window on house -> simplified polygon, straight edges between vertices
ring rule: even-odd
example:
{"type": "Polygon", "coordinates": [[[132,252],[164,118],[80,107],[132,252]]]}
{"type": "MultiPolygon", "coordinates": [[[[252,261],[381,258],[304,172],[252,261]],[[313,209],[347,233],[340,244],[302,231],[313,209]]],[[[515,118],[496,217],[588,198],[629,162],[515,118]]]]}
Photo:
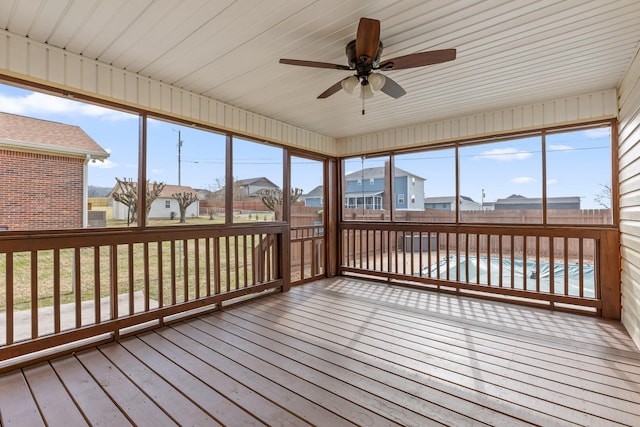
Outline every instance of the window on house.
{"type": "Polygon", "coordinates": [[[374,178],[370,178],[369,181],[369,185],[374,185],[375,181],[375,180],[374,178]]]}
{"type": "Polygon", "coordinates": [[[397,201],[398,205],[403,205],[405,202],[405,198],[404,194],[398,194],[397,197],[397,201]]]}
{"type": "Polygon", "coordinates": [[[167,200],[165,202],[165,208],[170,209],[171,207],[171,201],[167,200]]]}
{"type": "Polygon", "coordinates": [[[411,195],[411,204],[415,204],[416,200],[415,195],[411,195]]]}
{"type": "Polygon", "coordinates": [[[362,185],[362,180],[360,179],[357,180],[357,185],[360,186],[362,185]]]}

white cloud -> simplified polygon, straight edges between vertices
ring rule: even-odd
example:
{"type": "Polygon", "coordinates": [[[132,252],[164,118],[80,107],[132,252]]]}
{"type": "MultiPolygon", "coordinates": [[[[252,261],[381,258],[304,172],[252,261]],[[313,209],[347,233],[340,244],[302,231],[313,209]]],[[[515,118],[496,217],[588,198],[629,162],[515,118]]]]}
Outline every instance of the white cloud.
{"type": "Polygon", "coordinates": [[[480,156],[476,156],[480,158],[493,159],[499,161],[503,161],[524,160],[531,157],[532,153],[525,151],[521,151],[514,148],[504,148],[498,149],[499,148],[483,152],[480,156]]]}
{"type": "Polygon", "coordinates": [[[512,183],[519,184],[524,184],[533,183],[537,181],[534,178],[530,177],[516,177],[511,180],[512,183]]]}
{"type": "Polygon", "coordinates": [[[163,172],[164,174],[164,170],[163,169],[155,168],[151,170],[152,173],[158,175],[162,174],[163,172]]]}
{"type": "Polygon", "coordinates": [[[548,179],[547,182],[548,185],[553,185],[558,183],[558,180],[556,179],[548,179]]]}
{"type": "Polygon", "coordinates": [[[92,118],[96,118],[105,121],[115,121],[135,119],[135,115],[124,113],[119,111],[101,107],[94,105],[54,96],[44,94],[36,92],[32,92],[22,96],[9,96],[0,93],[0,111],[27,116],[42,114],[63,115],[73,114],[92,118]]]}
{"type": "Polygon", "coordinates": [[[606,127],[605,128],[589,129],[584,131],[584,135],[588,138],[592,139],[596,139],[608,137],[610,136],[610,128],[606,127]]]}
{"type": "Polygon", "coordinates": [[[115,163],[108,159],[103,160],[105,161],[95,160],[90,162],[88,166],[93,167],[101,169],[109,169],[114,168],[118,166],[119,165],[115,163]]]}

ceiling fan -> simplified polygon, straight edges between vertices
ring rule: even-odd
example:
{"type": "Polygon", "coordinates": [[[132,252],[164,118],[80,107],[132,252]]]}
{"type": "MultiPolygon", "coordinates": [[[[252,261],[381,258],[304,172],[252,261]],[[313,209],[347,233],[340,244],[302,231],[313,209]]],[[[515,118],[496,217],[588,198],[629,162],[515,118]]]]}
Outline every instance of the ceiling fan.
{"type": "Polygon", "coordinates": [[[406,94],[405,90],[392,79],[374,71],[385,71],[399,70],[435,64],[450,61],[456,59],[456,49],[438,50],[416,53],[398,57],[380,62],[383,46],[380,40],[380,20],[361,18],[358,26],[356,38],[347,44],[346,51],[348,66],[344,65],[312,61],[289,59],[280,59],[280,63],[285,64],[310,67],[351,71],[355,71],[355,74],[339,81],[320,94],[317,99],[326,98],[342,89],[351,95],[357,86],[361,86],[360,96],[363,100],[372,97],[374,92],[378,90],[394,98],[398,98],[406,94]]]}

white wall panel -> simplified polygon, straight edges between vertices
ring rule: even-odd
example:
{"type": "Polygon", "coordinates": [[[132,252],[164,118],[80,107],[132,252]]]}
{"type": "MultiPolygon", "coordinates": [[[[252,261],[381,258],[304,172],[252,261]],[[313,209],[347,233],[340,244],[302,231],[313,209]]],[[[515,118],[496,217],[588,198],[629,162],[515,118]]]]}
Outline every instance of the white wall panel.
{"type": "Polygon", "coordinates": [[[71,91],[75,91],[136,108],[147,109],[202,124],[247,134],[252,137],[332,155],[336,155],[336,143],[334,139],[288,125],[281,122],[256,115],[237,108],[188,91],[159,82],[50,46],[1,30],[0,35],[0,74],[32,81],[71,91]]]}
{"type": "Polygon", "coordinates": [[[622,321],[637,345],[640,346],[640,271],[637,267],[640,263],[640,102],[640,84],[637,80],[640,76],[640,57],[637,53],[634,59],[618,89],[619,107],[619,156],[620,178],[620,216],[622,271],[621,279],[622,295],[622,321]]]}
{"type": "Polygon", "coordinates": [[[617,106],[616,89],[611,89],[587,94],[490,112],[480,113],[464,117],[442,120],[399,129],[348,138],[338,141],[339,155],[346,156],[364,154],[384,150],[413,147],[469,138],[479,138],[507,133],[537,129],[545,127],[565,125],[588,121],[613,118],[617,116],[617,106]],[[420,135],[419,139],[414,137],[420,135]]]}

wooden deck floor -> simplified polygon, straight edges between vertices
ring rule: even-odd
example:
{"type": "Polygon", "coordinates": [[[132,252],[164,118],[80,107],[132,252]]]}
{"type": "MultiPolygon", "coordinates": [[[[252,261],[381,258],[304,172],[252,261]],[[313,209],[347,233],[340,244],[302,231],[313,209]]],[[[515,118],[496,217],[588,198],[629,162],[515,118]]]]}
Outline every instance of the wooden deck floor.
{"type": "Polygon", "coordinates": [[[84,352],[35,365],[0,377],[0,412],[3,426],[141,425],[157,427],[167,425],[359,425],[545,425],[640,425],[640,355],[619,323],[588,317],[396,287],[337,277],[294,288],[291,292],[269,297],[84,352]]]}

